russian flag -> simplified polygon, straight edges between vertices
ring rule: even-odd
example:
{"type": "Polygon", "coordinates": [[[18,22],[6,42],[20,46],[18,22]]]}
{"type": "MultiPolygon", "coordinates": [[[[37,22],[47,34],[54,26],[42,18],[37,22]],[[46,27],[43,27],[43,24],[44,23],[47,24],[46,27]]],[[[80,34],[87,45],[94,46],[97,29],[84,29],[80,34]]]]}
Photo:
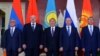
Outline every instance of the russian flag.
{"type": "MultiPolygon", "coordinates": [[[[77,29],[78,27],[78,20],[76,15],[76,11],[75,7],[74,0],[67,0],[66,8],[65,19],[67,18],[71,18],[72,22],[72,26],[76,27],[77,29]]],[[[65,26],[65,23],[64,24],[65,26]]]]}
{"type": "Polygon", "coordinates": [[[16,21],[16,27],[20,29],[24,28],[23,27],[24,22],[23,21],[22,11],[21,4],[20,0],[13,0],[12,8],[10,17],[10,21],[12,19],[16,21]]]}

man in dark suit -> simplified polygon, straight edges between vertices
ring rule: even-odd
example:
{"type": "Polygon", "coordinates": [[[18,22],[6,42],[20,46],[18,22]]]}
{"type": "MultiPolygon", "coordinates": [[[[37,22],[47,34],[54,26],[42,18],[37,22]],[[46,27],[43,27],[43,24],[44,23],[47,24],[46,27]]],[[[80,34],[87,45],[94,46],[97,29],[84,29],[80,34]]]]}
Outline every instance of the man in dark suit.
{"type": "Polygon", "coordinates": [[[82,29],[82,35],[81,33],[82,39],[82,49],[85,53],[85,56],[90,56],[90,53],[92,53],[92,56],[97,56],[97,49],[99,52],[100,44],[100,39],[99,32],[99,28],[93,25],[93,18],[91,17],[89,17],[88,21],[88,25],[82,29]]]}
{"type": "Polygon", "coordinates": [[[34,15],[33,14],[30,18],[31,22],[27,24],[26,23],[23,29],[23,47],[25,50],[26,56],[39,56],[39,49],[42,49],[43,47],[41,39],[42,40],[43,29],[42,25],[41,25],[37,23],[36,22],[36,16],[34,15]]]}
{"type": "Polygon", "coordinates": [[[65,25],[66,26],[62,28],[60,35],[60,49],[58,50],[63,51],[63,56],[75,56],[75,49],[77,52],[78,48],[79,43],[78,45],[79,41],[79,37],[77,29],[75,27],[71,26],[71,22],[72,22],[70,18],[66,18],[65,25]]]}
{"type": "Polygon", "coordinates": [[[18,52],[22,51],[21,50],[21,36],[22,38],[21,33],[22,35],[21,29],[20,31],[17,27],[16,29],[16,24],[15,20],[10,20],[10,25],[9,29],[6,30],[4,34],[4,38],[3,36],[4,40],[2,44],[4,45],[2,47],[5,49],[3,50],[7,52],[7,56],[18,56],[18,52]]]}
{"type": "Polygon", "coordinates": [[[47,52],[47,56],[60,56],[58,55],[59,49],[59,40],[60,32],[60,28],[56,26],[56,20],[53,18],[52,17],[49,21],[50,25],[50,27],[49,27],[44,30],[45,39],[45,43],[44,47],[45,45],[44,51],[47,52]]]}

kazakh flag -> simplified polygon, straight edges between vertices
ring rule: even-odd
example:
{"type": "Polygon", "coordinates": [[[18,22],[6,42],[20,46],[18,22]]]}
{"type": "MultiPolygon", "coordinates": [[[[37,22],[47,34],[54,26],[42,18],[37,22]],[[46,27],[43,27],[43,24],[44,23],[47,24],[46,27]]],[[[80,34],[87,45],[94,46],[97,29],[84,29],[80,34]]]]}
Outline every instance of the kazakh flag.
{"type": "Polygon", "coordinates": [[[44,22],[44,28],[46,28],[50,26],[49,24],[49,20],[52,18],[53,18],[57,21],[56,8],[55,4],[55,0],[48,0],[47,4],[45,17],[44,22]]]}

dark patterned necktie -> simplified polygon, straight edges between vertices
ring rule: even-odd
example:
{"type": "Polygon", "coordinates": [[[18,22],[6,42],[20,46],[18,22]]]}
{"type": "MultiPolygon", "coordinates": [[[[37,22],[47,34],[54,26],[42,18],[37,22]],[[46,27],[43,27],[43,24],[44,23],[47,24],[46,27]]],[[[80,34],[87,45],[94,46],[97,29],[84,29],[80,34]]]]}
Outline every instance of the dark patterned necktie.
{"type": "Polygon", "coordinates": [[[54,34],[54,30],[55,29],[51,28],[51,33],[53,37],[54,34]]]}

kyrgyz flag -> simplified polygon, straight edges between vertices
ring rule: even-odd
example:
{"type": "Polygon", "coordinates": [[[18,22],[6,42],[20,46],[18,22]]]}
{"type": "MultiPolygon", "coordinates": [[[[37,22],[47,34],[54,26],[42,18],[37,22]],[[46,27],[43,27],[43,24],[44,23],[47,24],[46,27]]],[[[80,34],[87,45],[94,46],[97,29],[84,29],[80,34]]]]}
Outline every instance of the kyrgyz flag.
{"type": "Polygon", "coordinates": [[[88,21],[88,18],[92,16],[93,16],[92,7],[91,6],[91,2],[90,1],[92,0],[83,0],[83,1],[82,14],[80,19],[81,21],[80,26],[81,28],[87,25],[88,21]]]}

